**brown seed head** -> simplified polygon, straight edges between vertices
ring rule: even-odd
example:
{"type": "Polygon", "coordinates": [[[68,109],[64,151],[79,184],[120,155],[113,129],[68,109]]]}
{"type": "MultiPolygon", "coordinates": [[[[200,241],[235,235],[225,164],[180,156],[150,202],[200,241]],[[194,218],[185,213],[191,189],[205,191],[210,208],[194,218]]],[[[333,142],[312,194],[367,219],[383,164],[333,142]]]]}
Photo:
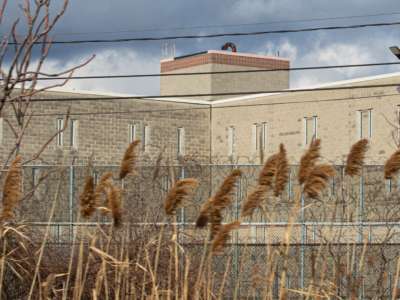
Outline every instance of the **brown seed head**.
{"type": "Polygon", "coordinates": [[[230,234],[232,230],[239,228],[240,224],[240,222],[238,221],[234,221],[234,222],[224,225],[222,225],[220,229],[217,234],[216,234],[212,244],[212,248],[211,250],[213,254],[218,254],[222,252],[224,247],[226,243],[230,238],[230,234]]]}
{"type": "Polygon", "coordinates": [[[232,200],[232,194],[237,182],[237,179],[241,176],[242,172],[238,169],[234,169],[230,174],[230,175],[226,177],[224,181],[216,193],[213,198],[213,205],[215,209],[220,210],[225,208],[230,205],[230,204],[232,200]]]}
{"type": "Polygon", "coordinates": [[[3,207],[1,217],[2,220],[6,220],[14,218],[14,209],[20,200],[22,196],[22,191],[21,193],[22,185],[22,164],[21,166],[22,157],[19,155],[17,155],[11,164],[6,177],[3,190],[3,207]]]}
{"type": "Polygon", "coordinates": [[[91,216],[94,212],[96,208],[96,202],[94,188],[95,190],[94,184],[94,180],[93,176],[86,176],[85,181],[84,189],[82,192],[79,197],[81,214],[84,218],[87,218],[91,216]]]}
{"type": "Polygon", "coordinates": [[[321,164],[322,165],[317,165],[313,167],[308,176],[304,185],[304,192],[309,198],[319,199],[320,196],[323,190],[327,187],[329,178],[335,176],[335,171],[333,167],[329,165],[321,164]]]}
{"type": "Polygon", "coordinates": [[[278,153],[269,157],[265,163],[259,175],[258,182],[259,185],[265,185],[271,187],[273,183],[273,181],[277,171],[277,166],[279,158],[279,154],[278,153]]]}
{"type": "Polygon", "coordinates": [[[386,162],[384,166],[384,175],[385,179],[392,179],[395,174],[400,170],[400,149],[399,149],[391,155],[389,159],[386,162]]]}
{"type": "Polygon", "coordinates": [[[112,184],[112,173],[110,172],[105,172],[101,177],[96,187],[95,188],[94,195],[96,208],[97,207],[101,205],[101,201],[102,195],[107,196],[106,193],[106,188],[110,187],[112,184]]]}
{"type": "Polygon", "coordinates": [[[364,163],[365,155],[368,149],[368,143],[369,143],[367,139],[361,139],[352,146],[350,152],[347,157],[347,160],[345,170],[345,174],[351,176],[358,176],[361,174],[361,170],[364,163]]]}
{"type": "Polygon", "coordinates": [[[222,215],[221,211],[216,209],[212,207],[209,215],[210,227],[210,237],[213,238],[219,231],[222,225],[223,216],[222,215]]]}
{"type": "Polygon", "coordinates": [[[136,140],[131,143],[130,144],[126,150],[123,158],[121,162],[120,170],[119,179],[123,179],[124,178],[129,174],[133,172],[135,166],[137,154],[136,155],[136,150],[140,143],[140,140],[136,140]]]}
{"type": "Polygon", "coordinates": [[[196,227],[201,228],[205,227],[209,222],[210,224],[210,235],[212,239],[215,235],[216,235],[219,230],[221,226],[223,217],[222,216],[222,209],[217,209],[214,204],[214,198],[210,198],[205,202],[204,202],[200,210],[200,212],[199,216],[196,221],[196,227]]]}
{"type": "Polygon", "coordinates": [[[111,185],[106,189],[108,204],[108,208],[111,212],[113,219],[115,228],[116,227],[120,227],[122,223],[122,201],[121,190],[118,186],[111,185]]]}
{"type": "Polygon", "coordinates": [[[274,194],[277,197],[281,195],[283,191],[284,190],[289,178],[289,166],[287,158],[286,149],[285,149],[283,144],[280,144],[280,150],[279,150],[277,163],[276,174],[275,179],[274,194]]]}
{"type": "Polygon", "coordinates": [[[309,175],[309,174],[315,165],[316,161],[320,158],[321,139],[314,139],[310,144],[309,148],[301,158],[300,161],[299,171],[298,176],[298,180],[300,184],[303,184],[306,180],[309,175]]]}
{"type": "Polygon", "coordinates": [[[199,215],[196,221],[196,227],[201,228],[205,227],[208,223],[210,212],[212,204],[212,198],[210,198],[202,204],[199,215]]]}
{"type": "Polygon", "coordinates": [[[241,216],[243,217],[252,216],[253,213],[256,208],[260,207],[265,197],[267,190],[267,186],[263,185],[258,185],[248,196],[242,207],[241,216]]]}
{"type": "Polygon", "coordinates": [[[181,179],[176,182],[169,192],[166,198],[164,203],[165,211],[167,215],[173,215],[177,208],[181,207],[186,200],[192,196],[194,191],[198,185],[198,181],[193,178],[184,178],[186,179],[181,179]]]}

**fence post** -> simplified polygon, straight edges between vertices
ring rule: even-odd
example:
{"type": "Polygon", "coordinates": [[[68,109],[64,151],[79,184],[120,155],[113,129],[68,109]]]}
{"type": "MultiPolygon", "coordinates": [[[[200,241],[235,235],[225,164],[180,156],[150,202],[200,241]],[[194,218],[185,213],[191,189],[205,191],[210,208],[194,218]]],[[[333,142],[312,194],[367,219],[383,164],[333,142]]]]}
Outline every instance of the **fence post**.
{"type": "Polygon", "coordinates": [[[358,242],[361,243],[363,242],[363,233],[364,207],[364,174],[363,169],[361,172],[359,190],[360,195],[359,204],[359,217],[358,215],[359,223],[359,233],[358,242]]]}
{"type": "MultiPolygon", "coordinates": [[[[239,239],[239,230],[235,230],[235,239],[234,244],[235,246],[234,261],[235,285],[238,281],[238,289],[239,299],[241,294],[241,290],[239,278],[239,258],[240,254],[239,239]]],[[[237,193],[235,199],[235,210],[234,208],[235,219],[238,220],[240,216],[239,205],[239,198],[241,198],[242,192],[242,181],[240,177],[239,177],[237,189],[237,193]]]]}
{"type": "Polygon", "coordinates": [[[75,176],[74,177],[75,173],[74,167],[71,163],[71,165],[69,169],[69,199],[68,203],[69,223],[69,242],[73,241],[72,240],[73,230],[73,210],[74,194],[74,190],[75,184],[74,186],[75,176]]]}
{"type": "MultiPolygon", "coordinates": [[[[182,231],[184,229],[185,215],[185,209],[183,206],[181,209],[180,224],[182,228],[181,227],[182,231]]],[[[182,166],[180,170],[180,179],[184,179],[185,177],[185,168],[182,164],[182,166]]],[[[179,243],[179,240],[178,241],[179,243]]]]}
{"type": "Polygon", "coordinates": [[[305,223],[305,218],[304,209],[305,205],[304,200],[304,196],[305,195],[301,194],[301,239],[300,244],[301,242],[300,249],[300,289],[304,289],[305,280],[304,277],[304,269],[305,261],[304,263],[305,257],[305,250],[304,246],[306,239],[306,231],[307,229],[305,223]]]}

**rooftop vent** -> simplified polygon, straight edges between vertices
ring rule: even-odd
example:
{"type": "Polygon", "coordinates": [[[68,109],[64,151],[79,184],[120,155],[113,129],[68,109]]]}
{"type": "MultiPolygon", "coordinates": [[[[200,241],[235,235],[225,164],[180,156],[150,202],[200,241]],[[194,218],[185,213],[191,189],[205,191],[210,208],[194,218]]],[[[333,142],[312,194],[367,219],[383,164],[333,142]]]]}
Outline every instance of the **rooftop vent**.
{"type": "Polygon", "coordinates": [[[228,50],[230,48],[232,52],[237,52],[237,49],[235,44],[231,42],[228,42],[224,44],[221,48],[221,50],[228,50]]]}

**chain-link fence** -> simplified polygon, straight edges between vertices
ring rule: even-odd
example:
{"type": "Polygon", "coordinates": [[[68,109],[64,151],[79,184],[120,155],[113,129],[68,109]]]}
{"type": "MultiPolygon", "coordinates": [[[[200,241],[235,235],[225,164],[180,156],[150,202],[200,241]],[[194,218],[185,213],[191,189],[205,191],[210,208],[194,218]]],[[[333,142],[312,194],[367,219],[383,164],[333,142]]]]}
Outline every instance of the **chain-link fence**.
{"type": "MultiPolygon", "coordinates": [[[[214,258],[216,277],[223,276],[227,263],[231,266],[225,288],[232,293],[251,292],[256,298],[262,291],[262,284],[257,279],[257,272],[280,274],[283,264],[278,260],[288,259],[286,287],[290,289],[301,289],[323,281],[321,276],[333,277],[332,289],[344,298],[352,296],[343,294],[355,288],[358,295],[379,295],[390,298],[400,242],[400,221],[398,183],[394,180],[384,180],[382,166],[365,166],[361,178],[344,177],[343,166],[336,166],[337,173],[319,200],[303,198],[295,220],[290,222],[290,217],[293,213],[295,191],[298,186],[296,175],[298,166],[292,166],[286,189],[281,197],[268,196],[262,209],[257,210],[251,218],[243,219],[239,230],[235,231],[228,246],[223,255],[214,258]],[[285,235],[290,227],[291,232],[287,255],[282,255],[285,244],[285,235]],[[268,263],[272,253],[280,253],[273,268],[268,263]],[[346,276],[337,275],[343,264],[352,266],[352,270],[343,271],[346,276]],[[317,260],[323,260],[327,269],[323,272],[317,268],[317,260]],[[362,263],[354,258],[362,257],[362,263]]],[[[195,198],[177,213],[177,223],[180,243],[190,251],[201,253],[207,234],[193,227],[202,203],[213,194],[233,168],[239,168],[244,172],[238,182],[232,205],[225,213],[223,222],[229,222],[240,218],[241,205],[250,191],[255,187],[261,166],[253,165],[218,165],[188,164],[181,166],[149,166],[137,168],[135,175],[119,182],[123,190],[124,223],[128,226],[140,227],[153,226],[157,232],[158,226],[165,226],[170,222],[163,212],[163,201],[174,179],[193,177],[200,181],[195,198]]],[[[24,166],[23,190],[26,196],[19,209],[18,218],[42,233],[49,225],[49,241],[56,244],[69,244],[77,238],[78,228],[84,227],[90,231],[98,226],[110,224],[108,217],[98,214],[90,220],[83,220],[79,214],[79,195],[83,188],[84,179],[90,173],[97,182],[103,173],[110,171],[118,175],[118,166],[92,166],[66,166],[24,166]]],[[[271,276],[274,288],[272,294],[277,295],[280,285],[279,276],[271,276]]]]}

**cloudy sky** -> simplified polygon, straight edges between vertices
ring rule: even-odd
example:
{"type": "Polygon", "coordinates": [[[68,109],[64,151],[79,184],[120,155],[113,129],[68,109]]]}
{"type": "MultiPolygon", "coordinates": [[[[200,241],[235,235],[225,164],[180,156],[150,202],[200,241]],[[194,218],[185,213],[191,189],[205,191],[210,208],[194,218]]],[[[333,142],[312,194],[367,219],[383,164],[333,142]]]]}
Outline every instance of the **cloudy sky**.
{"type": "MultiPolygon", "coordinates": [[[[68,10],[52,34],[56,40],[138,37],[256,31],[285,29],[396,21],[400,21],[400,6],[398,0],[256,0],[175,0],[163,1],[133,0],[70,0],[68,10]]],[[[387,50],[389,46],[400,45],[400,26],[348,30],[311,32],[223,38],[179,40],[174,41],[177,56],[205,50],[218,49],[227,41],[233,41],[241,52],[275,55],[291,58],[291,67],[396,61],[395,57],[387,50]]],[[[96,54],[95,60],[76,75],[99,75],[145,73],[159,73],[159,62],[165,42],[156,42],[133,42],[114,44],[98,44],[54,45],[45,67],[46,71],[55,71],[75,65],[91,55],[96,54]]],[[[137,94],[159,94],[159,80],[155,78],[149,79],[139,79],[76,80],[69,83],[70,88],[100,91],[137,94]]],[[[295,72],[291,75],[291,87],[303,87],[318,83],[397,71],[400,66],[387,67],[295,72]]],[[[6,12],[5,22],[1,29],[3,34],[10,22],[22,14],[15,4],[22,0],[12,0],[6,12]]],[[[56,0],[54,9],[62,1],[56,0]]]]}

